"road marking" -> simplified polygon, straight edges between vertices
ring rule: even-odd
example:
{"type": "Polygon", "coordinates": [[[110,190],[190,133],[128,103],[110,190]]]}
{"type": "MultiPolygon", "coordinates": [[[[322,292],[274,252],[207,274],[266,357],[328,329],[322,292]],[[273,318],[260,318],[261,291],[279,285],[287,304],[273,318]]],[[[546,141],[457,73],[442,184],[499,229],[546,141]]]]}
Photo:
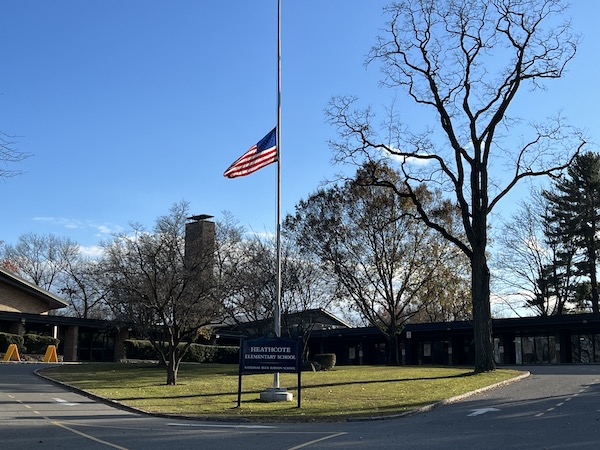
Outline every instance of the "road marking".
{"type": "Polygon", "coordinates": [[[558,407],[559,407],[564,405],[564,402],[561,402],[556,405],[558,407]]]}
{"type": "MultiPolygon", "coordinates": [[[[229,424],[217,424],[195,423],[167,423],[166,426],[181,427],[212,428],[218,428],[223,429],[227,428],[240,429],[277,429],[277,426],[257,425],[229,424]]],[[[323,441],[347,434],[346,432],[339,432],[309,441],[287,449],[288,450],[298,450],[323,441]]],[[[292,435],[297,433],[291,432],[292,435]]]]}
{"type": "Polygon", "coordinates": [[[550,412],[554,410],[556,408],[552,407],[545,410],[548,412],[550,412]]]}
{"type": "Polygon", "coordinates": [[[337,437],[343,435],[348,434],[345,432],[341,432],[334,434],[322,437],[323,438],[316,439],[290,448],[287,450],[297,450],[314,444],[320,442],[337,437]]]}
{"type": "Polygon", "coordinates": [[[485,414],[489,412],[493,412],[500,411],[500,410],[496,408],[489,407],[487,408],[482,408],[474,410],[472,410],[473,412],[467,416],[476,416],[485,414]]]}
{"type": "Polygon", "coordinates": [[[544,415],[546,413],[541,412],[543,413],[539,413],[534,416],[535,417],[540,417],[544,415]]]}
{"type": "Polygon", "coordinates": [[[57,421],[52,420],[47,417],[44,417],[51,422],[50,423],[54,425],[62,428],[76,434],[85,438],[105,445],[120,450],[128,450],[127,448],[108,442],[87,434],[79,431],[57,421]]]}
{"type": "Polygon", "coordinates": [[[210,424],[178,423],[167,423],[167,426],[193,427],[198,427],[221,428],[228,428],[259,429],[273,429],[278,427],[273,426],[257,425],[251,425],[229,424],[210,424]]]}
{"type": "Polygon", "coordinates": [[[53,398],[57,403],[66,406],[76,406],[80,405],[79,403],[75,403],[69,402],[63,399],[59,398],[53,398]]]}

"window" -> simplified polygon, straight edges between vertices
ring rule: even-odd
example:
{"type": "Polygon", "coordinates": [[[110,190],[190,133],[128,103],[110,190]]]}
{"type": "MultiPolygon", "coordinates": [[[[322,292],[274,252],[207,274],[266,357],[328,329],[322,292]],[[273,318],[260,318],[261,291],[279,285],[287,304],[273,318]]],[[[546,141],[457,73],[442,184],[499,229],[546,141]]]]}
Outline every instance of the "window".
{"type": "Polygon", "coordinates": [[[556,346],[555,336],[522,336],[515,338],[515,342],[516,364],[532,364],[553,363],[557,363],[556,346]]]}
{"type": "Polygon", "coordinates": [[[600,335],[595,335],[571,335],[572,353],[572,359],[574,363],[585,363],[600,362],[600,357],[599,353],[600,349],[600,335]]]}

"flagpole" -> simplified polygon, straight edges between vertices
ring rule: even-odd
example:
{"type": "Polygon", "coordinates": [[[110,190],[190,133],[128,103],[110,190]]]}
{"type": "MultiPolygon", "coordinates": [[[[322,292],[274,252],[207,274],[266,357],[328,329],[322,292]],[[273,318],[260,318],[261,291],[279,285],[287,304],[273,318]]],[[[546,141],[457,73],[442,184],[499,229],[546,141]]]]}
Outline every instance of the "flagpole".
{"type": "MultiPolygon", "coordinates": [[[[282,293],[281,258],[281,153],[282,146],[281,143],[281,0],[278,0],[277,19],[277,122],[276,126],[277,160],[277,212],[276,253],[277,277],[275,314],[274,321],[274,332],[277,337],[281,337],[281,297],[282,293]]],[[[273,387],[277,389],[280,387],[279,380],[279,373],[275,373],[274,378],[273,387]]]]}

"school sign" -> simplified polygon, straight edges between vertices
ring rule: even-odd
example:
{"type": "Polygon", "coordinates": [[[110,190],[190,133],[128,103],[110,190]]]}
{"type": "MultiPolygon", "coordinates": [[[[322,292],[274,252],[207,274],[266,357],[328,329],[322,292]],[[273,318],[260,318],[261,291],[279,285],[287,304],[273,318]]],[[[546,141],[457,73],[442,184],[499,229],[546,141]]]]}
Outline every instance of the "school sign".
{"type": "Polygon", "coordinates": [[[238,408],[241,402],[242,377],[243,373],[298,373],[298,408],[301,404],[301,367],[302,339],[296,341],[279,338],[258,338],[260,339],[242,340],[240,348],[239,383],[238,384],[238,408]]]}
{"type": "Polygon", "coordinates": [[[298,353],[298,342],[279,338],[263,338],[243,341],[243,359],[242,363],[244,372],[249,373],[266,373],[289,372],[297,372],[299,367],[300,358],[298,353]]]}

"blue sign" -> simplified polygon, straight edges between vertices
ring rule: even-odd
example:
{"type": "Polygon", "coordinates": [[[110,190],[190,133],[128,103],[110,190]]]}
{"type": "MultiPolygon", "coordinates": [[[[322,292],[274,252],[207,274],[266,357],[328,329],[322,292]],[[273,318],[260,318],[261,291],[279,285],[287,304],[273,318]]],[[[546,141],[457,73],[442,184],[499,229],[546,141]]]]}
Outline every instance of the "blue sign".
{"type": "Polygon", "coordinates": [[[299,346],[297,341],[288,340],[280,338],[260,338],[251,340],[243,341],[241,364],[241,368],[242,372],[261,373],[296,372],[300,369],[300,361],[299,346]]]}

